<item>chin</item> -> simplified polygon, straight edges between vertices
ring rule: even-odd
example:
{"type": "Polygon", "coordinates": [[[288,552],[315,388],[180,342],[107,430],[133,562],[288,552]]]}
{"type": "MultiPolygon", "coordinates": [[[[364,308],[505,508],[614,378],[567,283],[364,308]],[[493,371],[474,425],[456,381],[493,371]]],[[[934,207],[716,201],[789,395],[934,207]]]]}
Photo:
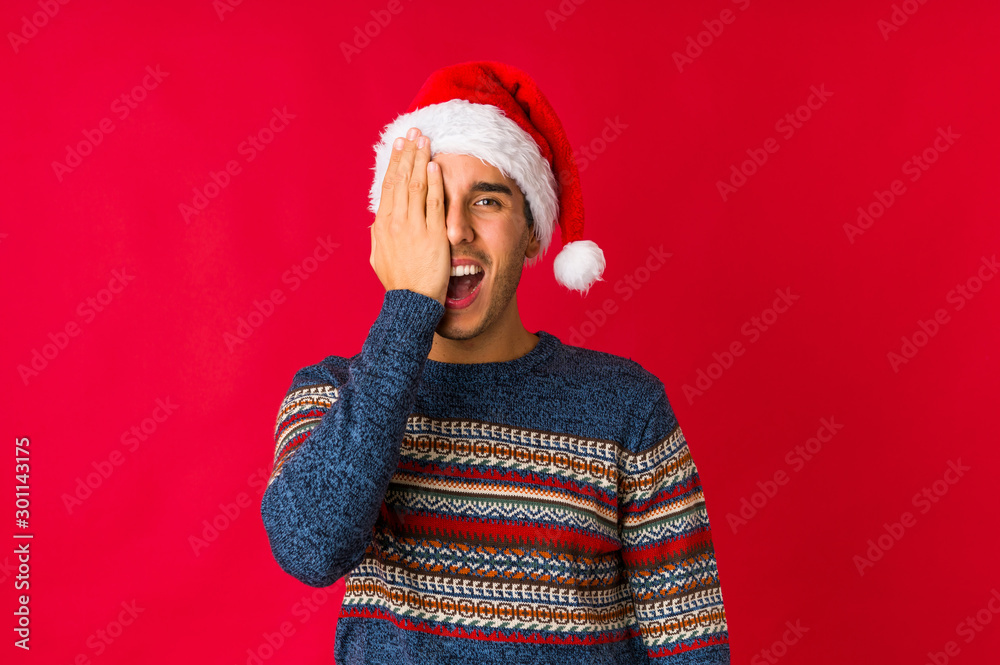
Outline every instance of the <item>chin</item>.
{"type": "Polygon", "coordinates": [[[465,316],[461,314],[453,314],[447,310],[435,332],[442,337],[458,340],[471,338],[476,336],[481,333],[483,328],[481,319],[465,316]]]}

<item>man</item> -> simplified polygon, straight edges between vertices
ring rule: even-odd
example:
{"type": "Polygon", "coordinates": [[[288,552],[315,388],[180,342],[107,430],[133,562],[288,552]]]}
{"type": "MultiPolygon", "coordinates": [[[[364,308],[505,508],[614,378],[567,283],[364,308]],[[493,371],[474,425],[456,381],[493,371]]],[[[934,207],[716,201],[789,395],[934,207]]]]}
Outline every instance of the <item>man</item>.
{"type": "Polygon", "coordinates": [[[520,320],[515,292],[524,266],[541,256],[558,220],[565,245],[555,262],[556,278],[567,287],[586,292],[604,269],[603,252],[580,238],[583,217],[578,177],[562,126],[530,76],[500,63],[476,62],[448,67],[432,75],[407,112],[386,128],[377,150],[370,263],[386,290],[381,311],[358,355],[333,356],[298,372],[277,416],[275,466],[261,507],[273,554],[282,569],[310,586],[327,587],[346,575],[346,592],[337,625],[336,663],[729,663],[729,638],[711,533],[699,476],[660,380],[629,359],[567,345],[546,331],[528,332],[520,320]]]}

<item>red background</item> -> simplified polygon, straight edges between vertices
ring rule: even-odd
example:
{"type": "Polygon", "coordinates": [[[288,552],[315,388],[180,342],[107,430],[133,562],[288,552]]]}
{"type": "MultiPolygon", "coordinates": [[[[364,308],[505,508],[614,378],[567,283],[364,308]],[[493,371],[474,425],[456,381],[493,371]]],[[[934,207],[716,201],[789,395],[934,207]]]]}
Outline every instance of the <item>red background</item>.
{"type": "Polygon", "coordinates": [[[653,8],[653,3],[564,2],[565,20],[549,23],[558,2],[448,3],[403,0],[397,15],[386,4],[246,1],[220,16],[210,0],[161,4],[70,1],[34,32],[22,22],[41,10],[38,2],[15,0],[0,9],[3,105],[0,216],[0,270],[3,288],[3,510],[4,660],[68,665],[81,653],[95,663],[246,663],[250,648],[274,663],[331,663],[341,585],[316,594],[315,612],[300,602],[315,591],[284,574],[271,557],[259,514],[261,476],[270,470],[274,416],[295,370],[329,355],[358,352],[385,293],[370,267],[367,198],[377,132],[405,108],[430,71],[453,62],[496,58],[531,72],[559,112],[573,144],[600,152],[581,169],[590,238],[603,247],[609,263],[605,279],[584,299],[557,286],[550,272],[558,238],[541,266],[526,271],[518,295],[527,329],[548,331],[568,342],[631,357],[662,378],[703,476],[728,614],[734,663],[768,662],[763,655],[796,620],[809,632],[774,651],[784,663],[922,663],[954,641],[959,663],[988,663],[1000,643],[1000,620],[970,634],[956,631],[966,616],[992,618],[991,590],[1000,588],[996,564],[996,423],[1000,281],[986,281],[970,301],[948,294],[1000,250],[997,226],[997,73],[1000,8],[993,2],[910,2],[907,21],[885,36],[878,25],[894,12],[891,1],[820,4],[708,1],[653,8]],[[14,445],[16,436],[31,440],[31,652],[13,648],[14,445]],[[853,243],[844,228],[898,178],[906,189],[853,243]],[[179,210],[232,159],[241,170],[188,224],[179,210]],[[717,185],[771,137],[779,148],[724,201],[717,185]],[[948,321],[896,372],[888,359],[940,308],[948,321]],[[53,166],[106,118],[115,126],[61,181],[53,166]],[[907,510],[916,520],[861,576],[856,561],[907,510]],[[268,123],[275,107],[295,116],[251,162],[239,146],[268,123]],[[959,136],[915,182],[903,169],[947,128],[959,136]],[[773,304],[776,289],[787,289],[799,299],[755,340],[742,331],[773,304]],[[785,458],[817,432],[824,417],[844,426],[804,465],[785,458]],[[969,470],[923,511],[912,500],[959,459],[969,470]],[[730,517],[780,470],[786,480],[744,525],[730,526],[730,517]],[[811,85],[831,93],[789,137],[775,123],[810,100],[811,85]],[[142,84],[148,65],[166,75],[124,119],[115,100],[142,84]],[[243,341],[226,338],[277,288],[283,297],[243,341]],[[391,19],[349,58],[341,50],[374,16],[391,19]],[[158,398],[177,406],[142,442],[128,438],[132,427],[152,429],[158,398]],[[91,496],[66,507],[79,482],[110,466],[91,496]],[[673,56],[708,27],[699,53],[679,69],[673,56]],[[709,366],[735,341],[744,349],[722,373],[709,366]],[[684,396],[702,370],[718,377],[701,396],[684,396]],[[673,256],[650,274],[639,269],[660,245],[673,256]],[[339,245],[328,260],[310,262],[319,236],[339,245]],[[191,545],[215,519],[226,527],[203,546],[191,545]],[[134,278],[107,302],[115,269],[134,278]],[[286,621],[288,635],[271,655],[266,646],[286,621]],[[221,511],[242,495],[245,506],[231,521],[221,511]],[[598,141],[607,121],[620,123],[611,143],[598,141]],[[54,356],[22,378],[36,351],[54,356]],[[296,268],[316,268],[304,282],[282,277],[296,268]],[[141,611],[133,622],[121,607],[132,601],[141,611]],[[87,298],[105,298],[101,311],[88,309],[87,298]],[[595,314],[610,299],[612,315],[595,314]]]}

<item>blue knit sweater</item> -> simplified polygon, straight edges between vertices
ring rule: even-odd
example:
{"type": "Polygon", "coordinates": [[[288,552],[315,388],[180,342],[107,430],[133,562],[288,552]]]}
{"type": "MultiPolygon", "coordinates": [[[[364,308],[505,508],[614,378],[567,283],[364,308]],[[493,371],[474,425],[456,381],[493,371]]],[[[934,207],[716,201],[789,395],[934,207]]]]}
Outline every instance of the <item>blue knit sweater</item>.
{"type": "Polygon", "coordinates": [[[660,380],[632,360],[564,344],[549,332],[537,331],[540,341],[529,354],[507,362],[456,364],[428,360],[434,332],[445,310],[435,299],[407,290],[387,291],[381,310],[359,354],[349,358],[332,356],[297,373],[280,409],[276,425],[274,466],[262,503],[262,515],[274,557],[283,570],[309,586],[327,587],[346,575],[346,592],[337,624],[336,663],[404,663],[605,664],[657,662],[687,664],[729,663],[728,631],[706,505],[698,472],[660,380]]]}

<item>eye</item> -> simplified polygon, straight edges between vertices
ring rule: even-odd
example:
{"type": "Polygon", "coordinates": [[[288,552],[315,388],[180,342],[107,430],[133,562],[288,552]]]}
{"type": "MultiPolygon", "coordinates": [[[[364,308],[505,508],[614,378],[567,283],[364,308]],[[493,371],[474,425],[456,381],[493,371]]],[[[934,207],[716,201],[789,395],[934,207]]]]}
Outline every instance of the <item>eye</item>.
{"type": "Polygon", "coordinates": [[[484,202],[491,202],[495,205],[499,207],[500,203],[498,200],[490,198],[485,198],[478,201],[473,205],[479,206],[477,205],[484,202]]]}

